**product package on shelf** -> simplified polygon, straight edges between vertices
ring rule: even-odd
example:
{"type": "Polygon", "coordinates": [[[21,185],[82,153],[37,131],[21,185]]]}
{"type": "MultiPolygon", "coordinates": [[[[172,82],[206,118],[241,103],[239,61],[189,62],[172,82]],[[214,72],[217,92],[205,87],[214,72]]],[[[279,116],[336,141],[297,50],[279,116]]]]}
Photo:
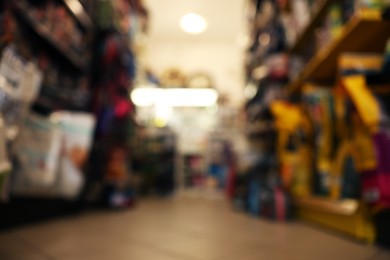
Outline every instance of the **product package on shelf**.
{"type": "Polygon", "coordinates": [[[84,177],[82,171],[83,165],[88,155],[94,128],[94,117],[88,114],[72,112],[56,112],[47,117],[31,113],[26,117],[22,126],[22,130],[16,141],[14,148],[15,164],[15,173],[13,177],[11,186],[14,194],[21,195],[41,197],[59,197],[69,199],[75,199],[79,195],[84,183],[84,177]]]}
{"type": "Polygon", "coordinates": [[[308,141],[311,129],[310,128],[310,124],[305,116],[299,107],[299,106],[280,101],[276,101],[270,106],[275,118],[275,123],[278,133],[278,153],[280,164],[280,170],[283,186],[296,196],[309,196],[311,193],[311,183],[312,155],[311,157],[308,141]]]}
{"type": "Polygon", "coordinates": [[[373,136],[374,142],[377,159],[378,166],[375,170],[363,172],[362,177],[362,181],[363,197],[364,201],[371,205],[381,208],[383,207],[390,208],[390,164],[388,159],[390,152],[390,135],[389,130],[385,131],[382,130],[373,136]]]}
{"type": "Polygon", "coordinates": [[[246,205],[249,213],[254,216],[259,216],[275,220],[282,221],[288,220],[291,216],[291,201],[288,194],[281,186],[281,182],[278,170],[277,171],[276,157],[270,154],[266,155],[264,154],[254,167],[251,167],[246,174],[248,175],[247,186],[247,192],[246,205]]]}
{"type": "Polygon", "coordinates": [[[0,111],[3,116],[7,130],[6,134],[8,138],[14,139],[17,133],[17,128],[28,109],[30,104],[34,101],[38,94],[41,84],[42,78],[42,74],[34,63],[24,60],[17,52],[14,46],[8,45],[3,52],[0,63],[0,111]]]}
{"type": "Polygon", "coordinates": [[[386,5],[386,1],[382,0],[356,0],[355,3],[355,10],[356,14],[365,18],[377,18],[381,17],[381,13],[383,9],[386,5]]]}
{"type": "Polygon", "coordinates": [[[355,132],[358,137],[355,145],[360,149],[355,152],[358,159],[363,159],[357,165],[361,174],[362,184],[362,196],[364,201],[370,205],[378,207],[390,207],[390,165],[387,159],[390,153],[390,139],[388,123],[388,111],[384,110],[371,90],[367,87],[365,79],[363,75],[356,75],[344,77],[342,83],[353,103],[358,116],[356,119],[360,124],[355,132]],[[357,135],[363,131],[364,134],[359,136],[357,135]]]}
{"type": "Polygon", "coordinates": [[[52,115],[59,123],[59,127],[61,134],[62,145],[59,166],[59,174],[58,179],[59,195],[69,199],[74,199],[79,195],[84,183],[84,176],[82,170],[90,149],[92,140],[95,123],[95,119],[93,115],[85,113],[69,112],[57,112],[52,115]]]}
{"type": "Polygon", "coordinates": [[[315,185],[314,190],[318,195],[329,195],[331,171],[331,165],[335,150],[334,143],[334,111],[334,100],[331,91],[317,88],[312,89],[312,86],[306,86],[304,97],[305,103],[309,112],[310,117],[314,126],[315,148],[315,157],[316,155],[315,163],[316,172],[314,181],[315,185]]]}
{"type": "Polygon", "coordinates": [[[60,158],[61,146],[61,135],[58,123],[49,118],[35,114],[30,114],[26,116],[22,125],[22,130],[15,143],[14,151],[15,157],[15,169],[12,178],[11,190],[13,194],[22,195],[54,197],[57,193],[58,169],[58,163],[60,158]]]}
{"type": "Polygon", "coordinates": [[[359,199],[360,197],[361,186],[360,183],[360,176],[356,168],[355,158],[353,156],[353,149],[354,147],[350,141],[344,140],[340,145],[338,149],[335,157],[333,161],[331,174],[330,187],[330,197],[335,200],[342,199],[359,199]]]}

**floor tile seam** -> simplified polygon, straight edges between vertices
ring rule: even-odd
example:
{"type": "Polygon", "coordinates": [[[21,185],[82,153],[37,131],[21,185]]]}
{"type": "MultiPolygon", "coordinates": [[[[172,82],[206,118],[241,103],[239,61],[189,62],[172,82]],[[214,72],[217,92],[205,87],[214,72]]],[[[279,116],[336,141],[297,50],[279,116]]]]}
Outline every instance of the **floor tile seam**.
{"type": "Polygon", "coordinates": [[[20,234],[12,234],[12,236],[13,236],[18,240],[27,248],[28,248],[36,253],[42,257],[47,260],[55,260],[56,258],[37,245],[29,239],[24,237],[20,234]]]}
{"type": "Polygon", "coordinates": [[[140,239],[133,237],[131,237],[132,240],[137,242],[142,245],[144,245],[146,249],[150,249],[151,246],[154,249],[156,249],[152,251],[158,251],[165,254],[165,255],[170,256],[179,257],[180,259],[187,260],[204,260],[193,256],[185,254],[184,254],[162,247],[156,243],[145,240],[140,239]]]}

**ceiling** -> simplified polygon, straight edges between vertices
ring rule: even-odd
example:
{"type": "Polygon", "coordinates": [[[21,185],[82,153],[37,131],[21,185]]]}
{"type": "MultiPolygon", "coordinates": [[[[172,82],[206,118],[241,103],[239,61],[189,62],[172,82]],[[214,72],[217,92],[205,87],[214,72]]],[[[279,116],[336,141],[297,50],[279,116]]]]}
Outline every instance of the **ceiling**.
{"type": "Polygon", "coordinates": [[[195,40],[205,42],[225,41],[232,42],[236,41],[238,34],[242,31],[244,19],[243,15],[244,13],[243,9],[245,0],[144,0],[147,7],[150,13],[150,37],[154,40],[167,40],[171,41],[190,40],[195,40]],[[180,18],[187,13],[196,13],[202,15],[207,21],[208,26],[205,33],[198,35],[189,35],[182,31],[179,25],[180,18]]]}

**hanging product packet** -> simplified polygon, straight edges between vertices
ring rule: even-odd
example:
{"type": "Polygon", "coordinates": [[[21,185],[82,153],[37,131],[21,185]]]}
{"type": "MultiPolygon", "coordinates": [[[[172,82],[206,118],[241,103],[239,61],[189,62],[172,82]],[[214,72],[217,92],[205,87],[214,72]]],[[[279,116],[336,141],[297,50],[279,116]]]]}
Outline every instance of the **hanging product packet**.
{"type": "Polygon", "coordinates": [[[87,158],[91,147],[93,135],[95,127],[95,119],[93,115],[86,113],[62,111],[51,114],[53,119],[57,121],[61,137],[61,149],[59,161],[58,176],[58,195],[68,199],[75,199],[80,193],[84,184],[84,178],[82,169],[87,158]]]}
{"type": "Polygon", "coordinates": [[[26,60],[20,56],[13,45],[9,45],[3,51],[0,63],[0,111],[3,115],[6,126],[6,133],[8,138],[12,139],[16,137],[18,127],[21,123],[32,101],[35,100],[39,92],[42,80],[42,73],[38,68],[35,63],[26,60]]]}
{"type": "Polygon", "coordinates": [[[84,177],[82,173],[82,167],[88,155],[91,144],[95,124],[95,120],[92,115],[85,113],[69,112],[63,111],[61,112],[56,112],[47,117],[35,114],[30,114],[26,117],[22,126],[22,130],[15,143],[14,151],[16,164],[15,169],[15,176],[13,177],[12,190],[14,194],[23,195],[54,197],[60,197],[68,199],[74,199],[79,195],[84,183],[84,177]]]}
{"type": "Polygon", "coordinates": [[[56,186],[58,177],[57,168],[60,153],[61,143],[61,134],[59,130],[58,123],[51,118],[32,113],[30,113],[25,118],[22,124],[22,129],[14,144],[15,169],[13,175],[11,187],[12,193],[19,195],[25,195],[51,197],[56,196],[56,186]]]}

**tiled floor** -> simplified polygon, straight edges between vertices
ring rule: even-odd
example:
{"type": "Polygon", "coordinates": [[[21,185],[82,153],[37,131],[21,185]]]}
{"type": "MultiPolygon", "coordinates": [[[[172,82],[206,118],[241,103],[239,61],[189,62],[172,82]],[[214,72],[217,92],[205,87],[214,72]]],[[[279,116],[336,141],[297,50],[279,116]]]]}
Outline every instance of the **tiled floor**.
{"type": "Polygon", "coordinates": [[[8,259],[23,260],[60,259],[81,260],[92,259],[117,260],[121,259],[132,260],[243,260],[276,259],[368,259],[390,259],[390,253],[371,246],[360,244],[313,228],[299,223],[274,223],[249,217],[240,213],[233,212],[227,203],[217,200],[187,198],[143,201],[135,210],[123,212],[111,212],[89,213],[74,217],[22,228],[6,233],[0,233],[0,260],[8,259]]]}

